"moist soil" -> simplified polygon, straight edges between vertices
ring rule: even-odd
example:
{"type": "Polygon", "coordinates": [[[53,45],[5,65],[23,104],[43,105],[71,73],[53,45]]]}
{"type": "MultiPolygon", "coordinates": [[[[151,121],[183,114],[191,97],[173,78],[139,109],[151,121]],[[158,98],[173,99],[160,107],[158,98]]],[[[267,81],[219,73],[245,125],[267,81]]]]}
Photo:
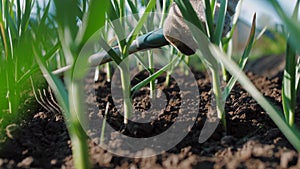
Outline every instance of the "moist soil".
{"type": "MultiPolygon", "coordinates": [[[[125,169],[146,168],[157,169],[164,168],[169,169],[180,168],[184,169],[217,168],[289,168],[300,169],[300,156],[287,140],[283,134],[270,119],[268,115],[250,95],[238,84],[233,89],[226,101],[225,107],[227,122],[227,133],[224,129],[224,125],[220,123],[209,139],[201,143],[198,141],[200,133],[206,121],[210,123],[216,122],[215,116],[212,112],[211,82],[207,73],[199,72],[193,72],[196,79],[199,92],[196,99],[184,100],[184,96],[192,93],[181,91],[177,84],[185,75],[181,74],[176,80],[171,78],[169,87],[164,86],[165,75],[160,76],[157,81],[157,92],[155,96],[163,96],[164,105],[157,108],[151,109],[151,104],[148,87],[141,88],[133,97],[133,105],[137,113],[127,125],[123,125],[123,120],[121,104],[122,100],[112,98],[111,89],[112,84],[106,80],[106,74],[102,71],[98,80],[94,84],[92,76],[88,80],[91,85],[85,86],[85,90],[89,94],[86,101],[88,105],[86,114],[89,120],[102,119],[105,113],[105,108],[108,103],[107,123],[118,133],[137,138],[144,138],[156,136],[168,130],[177,121],[184,123],[194,121],[187,129],[178,128],[178,133],[186,133],[185,137],[169,150],[154,156],[142,158],[132,158],[118,156],[100,147],[98,134],[101,127],[91,128],[87,131],[91,137],[88,141],[91,161],[93,168],[112,168],[125,169]],[[180,107],[185,104],[190,108],[197,106],[196,110],[181,111],[180,107]],[[89,107],[99,107],[99,111],[89,107]]],[[[73,168],[73,160],[71,154],[71,143],[62,114],[54,109],[46,110],[42,107],[35,111],[31,111],[26,119],[17,124],[13,124],[6,128],[6,138],[1,139],[0,148],[0,168],[73,168]]],[[[281,87],[282,73],[278,73],[272,77],[263,76],[248,72],[247,75],[264,96],[281,110],[281,87]]],[[[110,140],[110,144],[117,148],[122,146],[122,140],[113,133],[105,137],[110,140]]],[[[296,127],[300,127],[300,101],[298,96],[296,112],[296,127]]],[[[147,72],[142,72],[137,74],[131,83],[134,85],[147,76],[147,72]]],[[[148,148],[137,153],[144,154],[154,152],[148,148]]],[[[159,139],[152,144],[159,143],[159,139]]]]}

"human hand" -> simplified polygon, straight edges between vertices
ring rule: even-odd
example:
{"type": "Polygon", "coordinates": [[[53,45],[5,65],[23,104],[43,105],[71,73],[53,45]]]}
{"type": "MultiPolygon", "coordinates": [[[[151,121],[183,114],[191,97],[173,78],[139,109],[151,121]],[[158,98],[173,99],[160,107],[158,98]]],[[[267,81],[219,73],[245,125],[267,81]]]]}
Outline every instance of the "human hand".
{"type": "MultiPolygon", "coordinates": [[[[185,21],[176,3],[173,3],[170,8],[170,10],[163,27],[163,32],[166,39],[181,52],[187,55],[191,55],[194,54],[197,47],[197,45],[193,38],[188,26],[185,22],[185,21]]],[[[231,22],[232,18],[235,13],[235,9],[239,1],[240,0],[229,0],[228,3],[227,11],[225,16],[225,20],[224,27],[222,35],[225,36],[231,29],[231,22]]],[[[190,2],[202,24],[205,25],[206,20],[205,13],[205,9],[204,4],[202,0],[190,0],[190,2]]],[[[216,25],[218,18],[217,18],[219,11],[220,5],[219,0],[218,1],[216,5],[214,21],[215,25],[216,25]]]]}

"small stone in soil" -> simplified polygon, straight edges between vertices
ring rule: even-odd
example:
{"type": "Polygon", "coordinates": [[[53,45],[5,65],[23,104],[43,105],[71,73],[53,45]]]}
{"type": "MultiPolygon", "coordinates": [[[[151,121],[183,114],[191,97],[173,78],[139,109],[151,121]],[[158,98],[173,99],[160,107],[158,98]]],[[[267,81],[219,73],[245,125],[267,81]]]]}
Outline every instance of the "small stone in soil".
{"type": "Polygon", "coordinates": [[[31,157],[28,157],[24,159],[16,165],[19,167],[26,168],[30,167],[30,166],[33,161],[33,157],[29,156],[31,157]]]}

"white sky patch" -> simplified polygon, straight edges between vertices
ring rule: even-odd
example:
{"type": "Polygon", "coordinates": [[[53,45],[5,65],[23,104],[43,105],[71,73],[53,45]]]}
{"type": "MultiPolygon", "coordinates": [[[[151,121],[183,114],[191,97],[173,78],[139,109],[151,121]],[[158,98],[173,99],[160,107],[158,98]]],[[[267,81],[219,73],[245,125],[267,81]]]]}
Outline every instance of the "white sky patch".
{"type": "MultiPolygon", "coordinates": [[[[241,13],[239,18],[251,25],[253,15],[254,15],[255,12],[257,15],[257,26],[258,28],[262,28],[266,26],[273,27],[282,23],[279,17],[273,7],[270,5],[269,0],[243,0],[242,6],[241,13]]],[[[291,16],[294,9],[295,3],[296,5],[296,0],[278,0],[279,3],[285,12],[290,16],[291,16]]]]}

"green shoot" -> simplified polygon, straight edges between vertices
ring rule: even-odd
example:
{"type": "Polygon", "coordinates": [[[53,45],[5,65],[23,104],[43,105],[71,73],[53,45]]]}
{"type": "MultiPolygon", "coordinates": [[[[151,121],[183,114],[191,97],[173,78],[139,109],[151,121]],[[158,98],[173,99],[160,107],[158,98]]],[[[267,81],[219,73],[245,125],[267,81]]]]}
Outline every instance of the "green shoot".
{"type": "Polygon", "coordinates": [[[282,94],[282,101],[284,112],[285,119],[286,119],[289,124],[289,125],[293,126],[294,125],[296,100],[296,53],[294,49],[291,46],[289,42],[287,42],[286,57],[286,62],[283,79],[282,94]]]}
{"type": "MultiPolygon", "coordinates": [[[[217,60],[221,62],[230,74],[236,78],[239,82],[253,97],[269,114],[271,118],[287,138],[294,147],[300,152],[300,136],[299,132],[295,128],[291,127],[287,124],[279,111],[275,109],[273,105],[269,103],[267,99],[262,96],[262,95],[255,87],[236,63],[226,57],[226,54],[220,50],[220,48],[211,43],[207,38],[207,36],[196,27],[192,25],[188,25],[198,45],[198,49],[196,53],[200,56],[206,57],[204,58],[209,61],[213,60],[217,60]]],[[[211,64],[216,64],[215,62],[211,64]]]]}
{"type": "Polygon", "coordinates": [[[214,38],[213,42],[217,45],[219,45],[220,44],[223,32],[225,19],[226,12],[228,0],[223,0],[222,2],[221,0],[221,5],[219,11],[218,19],[216,27],[214,34],[214,38]]]}
{"type": "Polygon", "coordinates": [[[285,33],[287,41],[286,57],[285,61],[286,61],[283,80],[282,85],[282,102],[284,113],[285,118],[291,127],[292,126],[294,125],[295,118],[296,98],[298,89],[298,85],[299,77],[297,81],[297,52],[300,48],[298,46],[299,41],[296,37],[300,35],[300,24],[297,20],[297,19],[299,8],[300,1],[298,0],[295,7],[294,13],[292,18],[289,18],[283,11],[278,2],[272,2],[273,7],[275,8],[278,14],[282,20],[287,30],[287,32],[285,33]]]}
{"type": "MultiPolygon", "coordinates": [[[[252,25],[250,33],[248,40],[248,41],[245,48],[242,56],[239,62],[239,66],[242,70],[244,68],[246,64],[252,48],[255,41],[255,37],[256,23],[256,15],[254,15],[252,23],[252,25]]],[[[223,100],[225,101],[228,96],[230,93],[235,84],[237,79],[233,77],[231,77],[226,86],[223,92],[223,100]]]]}
{"type": "MultiPolygon", "coordinates": [[[[174,2],[176,2],[183,16],[186,20],[188,25],[194,37],[198,35],[195,33],[197,30],[192,31],[192,29],[197,29],[201,31],[211,42],[217,45],[221,45],[221,38],[223,34],[227,5],[228,1],[221,1],[218,16],[215,16],[215,3],[208,0],[205,0],[206,30],[199,19],[196,14],[189,1],[177,0],[174,2]],[[217,17],[217,23],[215,23],[215,17],[217,17]]],[[[218,118],[221,119],[225,130],[227,129],[224,106],[226,96],[222,93],[221,86],[220,75],[219,71],[222,66],[215,58],[206,56],[205,52],[201,50],[202,52],[201,58],[203,59],[210,71],[212,76],[213,84],[212,86],[214,95],[216,100],[216,106],[218,118]]],[[[241,59],[246,61],[249,54],[250,53],[245,51],[245,55],[241,59]]],[[[254,41],[253,40],[248,42],[249,52],[254,41]]],[[[196,44],[201,42],[196,38],[196,44]]],[[[235,81],[231,84],[234,85],[235,81]]],[[[255,30],[255,25],[254,28],[255,30]]]]}
{"type": "Polygon", "coordinates": [[[210,0],[205,0],[205,11],[207,23],[208,33],[208,37],[209,37],[211,42],[214,42],[214,12],[213,12],[210,0]]]}
{"type": "MultiPolygon", "coordinates": [[[[67,68],[64,74],[64,83],[56,76],[52,74],[50,66],[47,63],[45,59],[52,56],[56,50],[51,50],[43,54],[39,44],[40,40],[37,35],[33,45],[35,58],[48,83],[52,89],[60,106],[62,109],[65,120],[67,124],[67,128],[72,142],[72,150],[74,162],[74,167],[82,169],[90,168],[89,158],[88,154],[87,137],[81,125],[84,120],[83,115],[84,110],[82,88],[82,80],[85,76],[86,71],[76,71],[77,67],[75,66],[79,52],[90,36],[104,25],[104,19],[106,8],[106,3],[94,0],[89,2],[88,11],[83,5],[83,12],[78,8],[80,4],[76,4],[79,2],[69,0],[67,1],[59,1],[54,1],[56,8],[56,20],[58,27],[58,32],[62,49],[59,57],[62,62],[56,63],[67,68]],[[84,18],[83,23],[84,27],[78,28],[77,23],[77,18],[84,18]],[[94,20],[97,15],[98,20],[94,20]]],[[[79,67],[87,68],[87,60],[85,64],[84,61],[79,67]]]]}
{"type": "Polygon", "coordinates": [[[280,112],[271,104],[268,101],[255,87],[235,62],[227,58],[226,54],[208,40],[207,36],[203,32],[199,31],[199,28],[189,24],[189,27],[193,35],[198,46],[197,54],[204,57],[207,62],[211,64],[210,67],[214,68],[213,64],[218,64],[209,61],[217,60],[221,62],[227,70],[233,77],[239,81],[239,82],[252,96],[266,111],[274,122],[287,138],[294,147],[300,152],[300,135],[296,128],[289,126],[280,112]]]}
{"type": "MultiPolygon", "coordinates": [[[[149,66],[150,74],[151,76],[154,72],[154,70],[155,72],[154,67],[153,52],[151,51],[147,51],[148,56],[148,60],[149,66]]],[[[150,83],[150,98],[154,99],[155,97],[155,79],[153,79],[150,83]]]]}
{"type": "Polygon", "coordinates": [[[295,128],[288,125],[288,124],[284,119],[281,112],[275,108],[275,106],[270,103],[255,87],[245,74],[239,67],[236,63],[231,60],[229,60],[223,52],[219,50],[219,48],[211,44],[209,45],[210,53],[210,57],[214,57],[223,63],[229,73],[236,78],[246,91],[248,91],[252,96],[262,107],[268,113],[270,117],[286,137],[294,147],[297,151],[300,151],[300,135],[299,131],[295,128]]]}
{"type": "MultiPolygon", "coordinates": [[[[165,86],[168,87],[170,85],[171,75],[174,67],[175,66],[171,65],[169,70],[167,70],[167,73],[165,82],[165,86]]],[[[174,59],[175,48],[173,46],[170,51],[170,57],[167,58],[171,61],[174,59]]]]}
{"type": "Polygon", "coordinates": [[[130,79],[129,64],[127,58],[129,54],[129,50],[130,46],[137,36],[142,29],[144,24],[147,20],[148,15],[152,11],[155,6],[156,2],[155,0],[150,0],[146,7],[145,11],[132,31],[127,39],[125,39],[125,32],[120,28],[124,28],[125,24],[124,18],[125,14],[124,8],[122,6],[124,7],[125,1],[115,2],[114,1],[114,5],[115,6],[111,5],[111,11],[109,15],[111,20],[118,19],[120,20],[112,23],[113,27],[117,36],[119,47],[120,52],[121,50],[121,56],[118,56],[116,52],[106,44],[104,40],[101,41],[101,46],[107,51],[110,56],[116,63],[120,72],[121,78],[122,88],[124,103],[123,102],[124,108],[124,124],[127,124],[132,112],[133,112],[133,108],[131,102],[131,97],[130,88],[131,90],[130,79]]]}
{"type": "MultiPolygon", "coordinates": [[[[36,7],[37,11],[40,11],[36,17],[31,17],[33,5],[34,5],[35,1],[26,1],[22,4],[18,1],[1,1],[0,2],[1,11],[0,24],[0,37],[1,41],[0,46],[1,55],[0,66],[0,110],[1,110],[0,117],[0,128],[4,128],[11,123],[16,123],[27,114],[24,114],[23,100],[32,98],[27,96],[32,89],[30,78],[33,77],[38,78],[35,82],[34,86],[40,86],[45,84],[44,80],[39,78],[41,74],[33,56],[33,51],[30,43],[27,42],[33,42],[33,35],[38,34],[39,39],[47,39],[50,41],[46,42],[40,43],[40,47],[46,52],[56,52],[59,48],[57,43],[56,33],[51,27],[52,25],[49,15],[49,6],[50,2],[43,8],[37,4],[36,7]],[[46,19],[48,22],[46,25],[46,19]]],[[[47,57],[46,59],[49,64],[52,58],[47,57]]]]}
{"type": "Polygon", "coordinates": [[[157,78],[161,75],[166,71],[170,69],[170,68],[173,64],[178,65],[180,62],[182,58],[179,60],[175,58],[175,59],[172,60],[172,61],[162,68],[145,79],[131,88],[131,91],[132,95],[137,91],[148,84],[152,81],[157,78]]]}
{"type": "Polygon", "coordinates": [[[297,61],[296,76],[296,86],[297,90],[296,88],[296,93],[299,94],[300,90],[299,92],[300,88],[300,58],[299,56],[297,61]]]}

